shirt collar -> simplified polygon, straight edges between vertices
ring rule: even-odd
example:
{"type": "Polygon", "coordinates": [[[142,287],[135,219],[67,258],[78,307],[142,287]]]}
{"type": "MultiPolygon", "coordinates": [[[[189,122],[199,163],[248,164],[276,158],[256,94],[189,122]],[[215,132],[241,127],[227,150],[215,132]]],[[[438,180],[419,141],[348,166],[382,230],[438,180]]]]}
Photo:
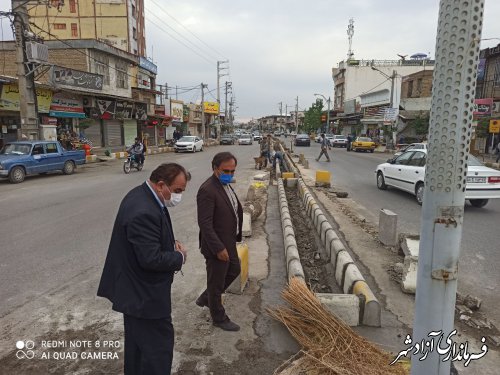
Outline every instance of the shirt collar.
{"type": "Polygon", "coordinates": [[[164,207],[165,209],[165,207],[164,203],[160,200],[157,194],[152,187],[149,181],[147,180],[146,182],[147,186],[148,186],[157,202],[163,210],[164,207]]]}

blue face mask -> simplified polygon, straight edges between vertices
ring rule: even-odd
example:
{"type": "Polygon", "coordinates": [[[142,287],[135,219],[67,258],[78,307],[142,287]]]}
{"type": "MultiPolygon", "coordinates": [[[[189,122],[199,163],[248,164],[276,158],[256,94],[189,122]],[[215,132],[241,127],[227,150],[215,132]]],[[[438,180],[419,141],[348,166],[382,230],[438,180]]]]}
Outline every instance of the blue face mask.
{"type": "Polygon", "coordinates": [[[221,173],[219,176],[219,178],[220,182],[224,185],[231,183],[232,179],[233,178],[231,174],[227,174],[221,173]]]}

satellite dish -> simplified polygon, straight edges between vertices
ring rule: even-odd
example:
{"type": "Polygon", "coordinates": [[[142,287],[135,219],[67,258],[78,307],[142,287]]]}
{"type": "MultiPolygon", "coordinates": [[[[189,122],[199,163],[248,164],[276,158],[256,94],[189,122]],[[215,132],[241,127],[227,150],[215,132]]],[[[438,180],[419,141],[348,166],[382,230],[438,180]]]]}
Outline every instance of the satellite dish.
{"type": "Polygon", "coordinates": [[[428,57],[429,56],[425,53],[416,53],[412,55],[409,57],[412,59],[424,59],[428,57]]]}

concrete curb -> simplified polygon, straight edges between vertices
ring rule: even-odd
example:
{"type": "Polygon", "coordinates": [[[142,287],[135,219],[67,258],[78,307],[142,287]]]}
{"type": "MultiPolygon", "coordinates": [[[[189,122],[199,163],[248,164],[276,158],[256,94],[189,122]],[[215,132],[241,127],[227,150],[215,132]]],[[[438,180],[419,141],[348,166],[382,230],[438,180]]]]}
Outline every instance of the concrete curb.
{"type": "Polygon", "coordinates": [[[361,324],[379,327],[381,326],[380,315],[381,308],[379,302],[369,287],[354,261],[345,248],[342,242],[308,189],[302,178],[298,178],[298,188],[299,196],[304,204],[307,213],[313,222],[317,232],[329,256],[329,260],[333,267],[337,283],[342,289],[344,293],[349,294],[362,295],[364,300],[364,305],[361,312],[361,324]],[[359,287],[355,288],[356,284],[359,287]]]}
{"type": "Polygon", "coordinates": [[[287,275],[289,280],[293,277],[299,277],[305,281],[304,271],[301,264],[292,223],[289,210],[283,183],[283,179],[279,178],[278,181],[278,194],[282,227],[284,242],[286,265],[287,275]]]}

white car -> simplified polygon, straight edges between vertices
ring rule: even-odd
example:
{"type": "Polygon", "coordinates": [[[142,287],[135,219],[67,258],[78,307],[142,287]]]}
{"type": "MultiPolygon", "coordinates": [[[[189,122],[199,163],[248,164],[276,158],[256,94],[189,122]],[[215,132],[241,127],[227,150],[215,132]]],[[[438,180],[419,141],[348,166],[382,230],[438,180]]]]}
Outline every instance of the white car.
{"type": "Polygon", "coordinates": [[[344,135],[334,135],[332,140],[330,142],[332,147],[347,147],[347,137],[344,135]]]}
{"type": "MultiPolygon", "coordinates": [[[[422,204],[424,189],[425,165],[427,154],[427,150],[421,149],[407,151],[395,158],[390,159],[385,163],[378,165],[375,172],[376,174],[377,187],[383,191],[389,186],[414,194],[418,203],[422,204]]],[[[485,166],[473,156],[469,155],[468,160],[467,179],[465,197],[473,207],[483,207],[487,204],[489,199],[496,199],[500,198],[500,171],[485,166]]]]}
{"type": "Polygon", "coordinates": [[[396,157],[407,151],[414,150],[418,150],[416,149],[423,150],[421,149],[426,150],[427,148],[427,144],[425,143],[412,143],[402,148],[397,152],[394,155],[394,157],[396,157]]]}
{"type": "Polygon", "coordinates": [[[176,153],[179,152],[190,152],[203,151],[203,140],[200,138],[196,136],[183,136],[176,142],[174,146],[174,150],[176,153]]]}
{"type": "Polygon", "coordinates": [[[253,136],[250,134],[244,134],[239,137],[238,142],[239,145],[252,145],[253,143],[253,136]]]}

